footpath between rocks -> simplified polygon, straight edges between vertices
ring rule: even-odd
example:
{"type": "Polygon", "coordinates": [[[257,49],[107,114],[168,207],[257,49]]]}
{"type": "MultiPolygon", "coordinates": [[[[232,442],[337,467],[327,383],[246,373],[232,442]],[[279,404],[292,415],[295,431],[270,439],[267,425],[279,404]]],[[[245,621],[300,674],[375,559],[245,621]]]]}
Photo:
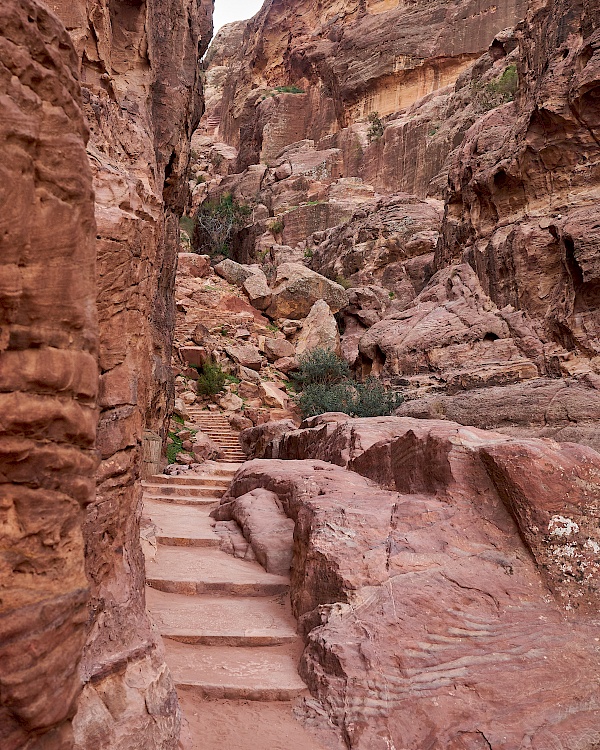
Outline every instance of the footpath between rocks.
{"type": "Polygon", "coordinates": [[[173,675],[185,720],[181,747],[190,750],[321,750],[335,745],[323,744],[293,717],[294,702],[308,695],[306,686],[298,674],[297,666],[302,648],[289,602],[289,576],[268,573],[255,560],[239,559],[221,549],[222,539],[209,515],[216,507],[240,464],[225,460],[219,462],[207,461],[201,472],[178,476],[154,475],[144,482],[144,524],[146,532],[147,607],[164,640],[167,663],[173,675]]]}

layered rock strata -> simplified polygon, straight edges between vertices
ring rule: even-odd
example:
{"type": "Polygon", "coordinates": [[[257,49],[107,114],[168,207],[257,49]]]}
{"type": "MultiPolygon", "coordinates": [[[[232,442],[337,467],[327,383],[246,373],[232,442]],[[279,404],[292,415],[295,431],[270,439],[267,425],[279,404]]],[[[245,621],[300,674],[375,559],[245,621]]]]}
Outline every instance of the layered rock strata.
{"type": "Polygon", "coordinates": [[[279,454],[289,460],[253,460],[238,473],[222,507],[268,490],[295,523],[292,571],[292,603],[305,634],[306,646],[301,663],[301,673],[351,748],[497,748],[575,746],[587,750],[595,748],[600,710],[594,685],[598,678],[596,653],[598,558],[597,528],[599,454],[589,448],[540,440],[519,440],[446,422],[390,418],[351,420],[342,415],[327,415],[280,439],[279,454]],[[318,454],[334,463],[306,458],[318,454]]]}
{"type": "Polygon", "coordinates": [[[97,324],[95,306],[95,227],[92,176],[85,150],[88,135],[77,77],[77,58],[70,39],[56,17],[34,0],[7,0],[0,5],[0,367],[0,746],[5,750],[27,747],[60,750],[73,746],[72,719],[81,687],[78,669],[87,632],[89,585],[86,576],[82,528],[86,511],[95,498],[94,473],[96,468],[97,324]]]}
{"type": "MultiPolygon", "coordinates": [[[[5,37],[26,26],[32,35],[5,42],[7,69],[15,72],[6,81],[10,95],[25,98],[27,85],[41,93],[30,95],[32,125],[18,124],[24,134],[8,142],[40,143],[33,166],[24,161],[25,200],[34,203],[31,173],[36,175],[46,222],[42,231],[31,207],[35,232],[22,243],[21,257],[10,258],[9,321],[18,320],[19,304],[25,316],[17,348],[42,347],[88,351],[97,356],[100,370],[98,401],[101,411],[96,442],[100,456],[95,497],[82,480],[68,479],[86,510],[82,542],[77,533],[79,517],[73,507],[67,526],[75,536],[61,582],[67,590],[76,577],[65,575],[85,547],[85,570],[92,590],[88,613],[84,613],[85,585],[81,567],[79,600],[64,604],[65,665],[56,668],[70,670],[60,699],[40,681],[34,688],[44,692],[39,711],[52,698],[54,723],[72,715],[81,650],[82,620],[87,620],[80,674],[84,688],[73,723],[75,747],[175,747],[178,738],[179,716],[174,689],[158,641],[145,614],[143,559],[139,542],[140,493],[139,483],[144,429],[162,435],[173,395],[170,354],[174,317],[173,289],[178,245],[178,218],[186,201],[190,137],[200,117],[199,60],[211,36],[211,2],[189,0],[124,3],[101,0],[48,3],[68,29],[70,41],[56,17],[27,2],[7,5],[17,18],[6,21],[5,37]],[[93,278],[87,247],[93,206],[78,203],[85,192],[91,202],[90,165],[95,193],[97,276],[93,278]],[[17,268],[26,266],[35,239],[45,267],[29,274],[31,291],[24,295],[17,268]],[[81,148],[86,131],[78,118],[80,99],[90,132],[87,161],[81,148]],[[56,319],[60,334],[49,324],[37,331],[33,322],[38,316],[47,322],[56,319]],[[97,312],[99,320],[99,350],[89,324],[97,312]],[[56,227],[56,237],[50,242],[48,228],[56,227]],[[78,622],[69,632],[66,622],[78,622]]],[[[44,386],[32,354],[30,364],[22,363],[32,390],[61,391],[65,409],[70,395],[91,406],[98,387],[89,359],[53,362],[44,355],[44,367],[56,374],[44,386]]],[[[68,417],[48,412],[74,446],[70,463],[63,457],[65,476],[90,471],[74,448],[91,448],[95,423],[82,406],[79,418],[71,406],[68,417]]],[[[18,421],[33,420],[32,434],[45,429],[38,416],[48,410],[29,405],[18,421]]],[[[31,727],[24,720],[22,732],[40,732],[43,721],[31,711],[31,727]]],[[[47,545],[53,549],[62,543],[48,520],[47,545]]],[[[6,390],[19,390],[18,383],[8,372],[6,390]]],[[[54,557],[45,572],[38,563],[39,575],[52,575],[54,557]]],[[[22,559],[12,566],[22,566],[33,576],[32,566],[22,559]]],[[[73,740],[65,735],[57,746],[68,748],[73,740]]],[[[29,699],[24,688],[19,700],[24,706],[29,699]]],[[[15,347],[7,331],[5,346],[15,347]]],[[[54,617],[47,609],[48,627],[54,617]]]]}

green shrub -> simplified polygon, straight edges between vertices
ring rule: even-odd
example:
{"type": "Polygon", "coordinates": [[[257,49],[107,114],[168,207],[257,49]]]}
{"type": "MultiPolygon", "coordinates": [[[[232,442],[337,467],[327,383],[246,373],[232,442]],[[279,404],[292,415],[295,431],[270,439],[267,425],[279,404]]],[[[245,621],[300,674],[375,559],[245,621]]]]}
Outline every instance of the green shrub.
{"type": "Polygon", "coordinates": [[[481,84],[473,84],[474,100],[479,109],[483,111],[488,111],[514,100],[518,87],[518,72],[515,64],[510,64],[504,71],[500,77],[482,86],[481,84]]]}
{"type": "Polygon", "coordinates": [[[312,384],[329,385],[341,382],[350,379],[350,369],[348,363],[329,349],[315,348],[299,357],[299,371],[293,375],[293,380],[302,388],[312,384]]]}
{"type": "Polygon", "coordinates": [[[194,250],[201,252],[207,251],[210,256],[221,254],[227,256],[231,253],[229,244],[235,233],[245,226],[252,211],[251,207],[243,204],[237,203],[230,194],[224,194],[219,202],[208,201],[200,205],[195,215],[194,250]]]}
{"type": "Polygon", "coordinates": [[[280,234],[284,228],[284,222],[280,219],[279,219],[269,224],[268,228],[270,232],[274,235],[280,234]]]}
{"type": "Polygon", "coordinates": [[[302,94],[306,92],[304,90],[295,85],[287,85],[285,86],[281,86],[275,87],[274,91],[278,93],[302,94]]]}
{"type": "Polygon", "coordinates": [[[304,418],[328,412],[341,412],[358,417],[370,417],[390,415],[399,406],[403,399],[401,395],[387,388],[376,378],[369,378],[363,383],[352,380],[348,363],[330,350],[317,348],[300,357],[299,372],[292,377],[300,393],[295,399],[304,418]]]}
{"type": "Polygon", "coordinates": [[[210,396],[221,392],[225,384],[227,377],[226,373],[222,369],[219,364],[210,359],[203,364],[202,373],[198,375],[197,386],[197,391],[199,395],[210,396]]]}
{"type": "Polygon", "coordinates": [[[335,282],[341,286],[346,290],[352,286],[352,282],[342,276],[337,276],[335,280],[335,282]]]}
{"type": "Polygon", "coordinates": [[[169,432],[169,436],[173,442],[169,445],[167,445],[167,449],[166,451],[168,464],[172,464],[176,462],[176,457],[183,449],[182,445],[182,441],[175,433],[169,432]]]}
{"type": "Polygon", "coordinates": [[[382,121],[379,116],[378,112],[373,112],[368,115],[368,120],[370,124],[367,134],[367,138],[369,143],[375,140],[379,140],[383,136],[384,130],[384,125],[382,121]]]}
{"type": "Polygon", "coordinates": [[[356,398],[354,402],[354,409],[353,414],[357,417],[365,417],[386,416],[392,414],[394,411],[403,401],[402,395],[386,388],[379,380],[373,377],[368,377],[365,382],[356,384],[356,398]]]}
{"type": "Polygon", "coordinates": [[[328,412],[343,412],[351,415],[355,396],[350,380],[337,383],[326,384],[322,383],[312,383],[304,387],[296,400],[304,418],[306,418],[328,412]]]}
{"type": "Polygon", "coordinates": [[[180,217],[179,223],[181,230],[185,232],[191,239],[194,233],[195,223],[194,219],[191,217],[185,215],[180,217]]]}

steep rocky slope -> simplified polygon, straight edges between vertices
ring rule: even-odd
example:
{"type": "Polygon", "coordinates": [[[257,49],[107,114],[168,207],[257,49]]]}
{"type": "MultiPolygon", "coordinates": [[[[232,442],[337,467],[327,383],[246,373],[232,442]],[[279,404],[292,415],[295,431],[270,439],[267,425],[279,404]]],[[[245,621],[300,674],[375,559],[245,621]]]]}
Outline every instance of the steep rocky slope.
{"type": "MultiPolygon", "coordinates": [[[[261,262],[268,277],[281,262],[298,261],[350,288],[351,305],[338,315],[344,355],[360,375],[377,375],[407,391],[401,414],[423,417],[443,417],[523,435],[549,435],[598,447],[595,425],[600,417],[598,394],[597,284],[595,278],[598,143],[595,133],[596,113],[598,4],[556,2],[501,3],[486,16],[487,51],[469,58],[449,85],[415,91],[411,100],[386,111],[375,102],[379,78],[362,53],[387,64],[389,55],[374,55],[374,38],[387,50],[384,41],[397,33],[395,50],[423,44],[416,71],[439,63],[439,45],[449,42],[445,32],[425,38],[416,23],[409,45],[403,23],[423,17],[457,28],[448,18],[458,7],[440,9],[435,3],[350,9],[338,7],[328,29],[336,29],[324,53],[325,26],[314,25],[314,36],[307,37],[301,16],[282,17],[277,3],[268,4],[245,28],[243,50],[256,64],[245,71],[243,60],[224,53],[228,33],[240,38],[240,26],[224,31],[213,52],[220,72],[221,99],[222,123],[213,137],[199,136],[204,162],[198,161],[196,200],[217,200],[226,193],[253,207],[252,221],[234,238],[233,251],[244,262],[261,262]],[[354,45],[366,88],[375,97],[361,115],[352,107],[351,77],[331,89],[338,116],[327,137],[300,123],[327,112],[324,102],[314,100],[325,70],[335,71],[361,28],[370,29],[376,17],[381,26],[354,45]],[[289,33],[275,55],[268,34],[254,35],[268,21],[289,33]],[[248,123],[238,157],[230,145],[238,142],[231,124],[243,111],[248,123]],[[510,16],[518,25],[502,31],[498,23],[510,16]],[[285,131],[285,110],[299,132],[285,131]],[[278,93],[293,83],[306,93],[278,93]],[[391,29],[385,23],[393,17],[404,22],[391,29]],[[312,60],[298,74],[297,59],[312,60]],[[246,154],[247,144],[263,144],[246,154]],[[244,80],[256,87],[244,93],[244,80]],[[253,107],[241,107],[245,95],[253,107]],[[226,68],[232,80],[223,83],[226,68]]],[[[461,15],[465,38],[481,41],[476,12],[461,15]]],[[[390,86],[408,87],[402,71],[390,86]]]]}
{"type": "Polygon", "coordinates": [[[19,687],[1,691],[3,704],[15,718],[22,736],[10,736],[8,747],[20,747],[29,731],[39,737],[31,747],[140,747],[175,747],[180,729],[177,700],[158,640],[145,613],[143,560],[139,543],[140,475],[144,429],[162,433],[173,396],[170,354],[174,323],[173,289],[178,245],[178,218],[186,201],[189,140],[201,114],[199,60],[211,36],[212,2],[189,0],[122,3],[108,0],[48,3],[67,29],[38,3],[13,0],[3,6],[4,87],[10,100],[2,105],[1,121],[8,135],[5,188],[18,180],[16,210],[4,235],[13,248],[2,256],[9,276],[3,285],[7,324],[17,328],[3,334],[3,349],[32,350],[12,357],[3,352],[3,390],[47,393],[37,405],[25,399],[2,413],[13,454],[20,436],[18,474],[6,468],[5,478],[29,489],[5,508],[12,535],[24,535],[28,548],[8,558],[8,573],[32,579],[31,593],[23,601],[2,600],[7,607],[30,605],[32,619],[39,601],[34,580],[57,580],[55,593],[47,592],[39,627],[62,631],[35,646],[41,656],[19,687]],[[51,481],[43,469],[25,470],[38,439],[73,444],[73,448],[43,449],[51,481]],[[94,447],[94,398],[101,409],[96,441],[99,457],[96,492],[89,484],[91,466],[85,452],[94,447]],[[64,501],[66,509],[38,518],[37,490],[41,502],[64,501]],[[80,679],[84,685],[73,722],[74,741],[67,720],[72,717],[80,679]],[[35,676],[42,670],[50,680],[60,674],[55,690],[35,676]],[[37,558],[35,539],[53,553],[37,558]],[[85,565],[90,595],[86,616],[85,565]],[[29,265],[26,286],[18,279],[29,265]],[[87,506],[84,519],[74,502],[87,506]],[[14,235],[14,226],[22,227],[23,237],[14,235]],[[89,135],[87,160],[82,145],[89,135]],[[61,394],[53,407],[52,392],[61,394]],[[95,229],[95,247],[88,241],[95,229]],[[100,378],[94,373],[97,356],[100,378]]]}

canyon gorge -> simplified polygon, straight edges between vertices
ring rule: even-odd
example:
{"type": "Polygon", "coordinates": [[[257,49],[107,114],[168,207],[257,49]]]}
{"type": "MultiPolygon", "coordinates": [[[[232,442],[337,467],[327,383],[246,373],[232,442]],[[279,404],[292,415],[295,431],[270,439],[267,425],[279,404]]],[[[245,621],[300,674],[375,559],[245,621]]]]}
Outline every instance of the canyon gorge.
{"type": "Polygon", "coordinates": [[[213,37],[213,0],[3,0],[0,4],[0,636],[0,749],[5,750],[242,750],[594,750],[600,746],[600,208],[600,0],[266,0],[254,18],[226,25],[213,37]],[[355,389],[374,383],[395,396],[386,413],[303,412],[297,375],[310,351],[336,353],[355,389]]]}

